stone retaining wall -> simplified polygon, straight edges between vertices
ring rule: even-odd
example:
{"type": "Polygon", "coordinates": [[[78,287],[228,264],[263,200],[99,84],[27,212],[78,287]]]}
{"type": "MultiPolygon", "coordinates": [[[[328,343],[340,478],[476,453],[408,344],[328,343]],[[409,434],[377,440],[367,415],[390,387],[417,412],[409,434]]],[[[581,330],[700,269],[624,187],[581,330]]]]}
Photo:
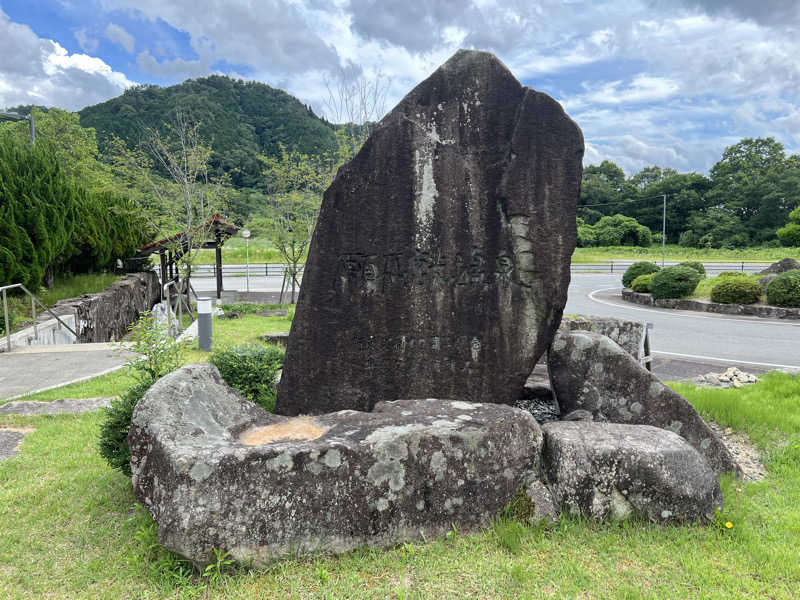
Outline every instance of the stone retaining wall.
{"type": "Polygon", "coordinates": [[[727,304],[695,299],[664,299],[654,300],[651,294],[645,293],[638,293],[628,289],[623,289],[622,294],[623,300],[633,303],[664,308],[734,315],[748,315],[776,319],[800,319],[800,308],[788,308],[757,304],[727,304]]]}
{"type": "Polygon", "coordinates": [[[154,271],[127,274],[124,279],[113,284],[104,291],[58,302],[55,307],[57,314],[75,314],[78,338],[78,343],[85,343],[119,341],[128,331],[129,325],[137,320],[142,313],[150,310],[160,299],[161,291],[158,277],[154,271]]]}

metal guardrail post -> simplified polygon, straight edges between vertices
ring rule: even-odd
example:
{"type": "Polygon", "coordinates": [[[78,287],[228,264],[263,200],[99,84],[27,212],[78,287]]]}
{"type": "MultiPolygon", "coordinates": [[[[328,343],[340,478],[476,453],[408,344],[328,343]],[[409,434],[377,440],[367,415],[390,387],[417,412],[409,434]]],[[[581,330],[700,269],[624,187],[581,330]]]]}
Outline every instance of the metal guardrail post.
{"type": "Polygon", "coordinates": [[[4,326],[6,334],[6,342],[7,350],[9,353],[11,349],[10,338],[10,327],[6,291],[5,287],[2,291],[2,299],[4,318],[4,326]]]}
{"type": "Polygon", "coordinates": [[[35,302],[33,297],[30,298],[31,302],[32,318],[33,322],[34,336],[38,342],[38,327],[37,323],[35,306],[35,302]]]}

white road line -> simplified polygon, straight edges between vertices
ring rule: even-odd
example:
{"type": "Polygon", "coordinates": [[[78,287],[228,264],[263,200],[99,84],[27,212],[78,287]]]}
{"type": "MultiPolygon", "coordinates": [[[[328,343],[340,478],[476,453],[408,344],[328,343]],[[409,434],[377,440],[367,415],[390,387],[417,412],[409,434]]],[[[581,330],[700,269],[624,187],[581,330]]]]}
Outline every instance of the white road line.
{"type": "Polygon", "coordinates": [[[660,351],[653,351],[650,353],[654,354],[678,357],[715,361],[728,363],[741,364],[745,364],[770,367],[800,370],[800,365],[784,365],[780,364],[756,362],[707,356],[686,354],[660,351]]]}
{"type": "Polygon", "coordinates": [[[723,320],[727,322],[738,322],[763,325],[794,326],[797,323],[787,322],[781,322],[755,317],[751,319],[744,319],[730,318],[725,315],[706,315],[686,314],[692,311],[687,311],[672,309],[654,309],[629,306],[628,303],[622,304],[601,300],[595,297],[595,294],[599,292],[622,289],[618,286],[613,286],[594,290],[588,294],[589,299],[595,302],[609,306],[630,310],[654,313],[670,317],[723,320]]]}

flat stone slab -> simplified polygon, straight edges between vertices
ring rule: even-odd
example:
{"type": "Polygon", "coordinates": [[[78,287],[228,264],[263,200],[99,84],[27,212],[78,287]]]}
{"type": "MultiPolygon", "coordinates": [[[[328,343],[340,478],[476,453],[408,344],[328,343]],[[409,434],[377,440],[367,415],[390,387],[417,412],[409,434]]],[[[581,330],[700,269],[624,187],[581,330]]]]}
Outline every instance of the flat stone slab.
{"type": "Polygon", "coordinates": [[[659,522],[707,521],[713,518],[715,509],[721,509],[723,504],[722,493],[714,471],[706,459],[677,434],[651,426],[571,421],[548,423],[542,426],[545,438],[542,469],[555,502],[567,510],[597,520],[613,519],[619,520],[638,515],[659,522]]]}
{"type": "Polygon", "coordinates": [[[12,428],[0,427],[0,461],[5,460],[14,456],[19,453],[19,445],[26,435],[34,431],[32,428],[12,428]]]}
{"type": "Polygon", "coordinates": [[[87,412],[92,412],[110,406],[113,397],[96,397],[98,398],[78,399],[60,399],[50,402],[28,401],[12,401],[0,406],[0,415],[45,415],[68,414],[75,414],[87,412]]]}
{"type": "Polygon", "coordinates": [[[214,561],[213,549],[229,551],[234,559],[259,565],[288,554],[314,552],[344,552],[360,546],[384,547],[445,534],[453,525],[463,532],[483,526],[500,513],[530,470],[537,471],[543,434],[530,414],[508,406],[433,399],[379,402],[371,413],[346,410],[314,417],[287,418],[270,414],[237,396],[210,364],[189,365],[159,380],[136,406],[129,436],[134,493],[158,523],[160,543],[200,565],[214,561]]]}
{"type": "Polygon", "coordinates": [[[684,438],[707,459],[717,473],[739,472],[739,467],[727,449],[688,401],[660,381],[627,352],[606,336],[588,330],[557,333],[548,355],[548,366],[554,393],[563,416],[577,410],[587,411],[595,421],[605,421],[613,423],[650,425],[675,432],[684,438]]]}
{"type": "Polygon", "coordinates": [[[580,130],[553,98],[522,85],[496,57],[486,52],[460,51],[408,94],[378,125],[355,158],[341,169],[325,195],[308,256],[276,405],[279,415],[318,414],[343,409],[369,410],[378,399],[439,397],[482,402],[513,403],[560,322],[570,277],[570,258],[576,244],[575,211],[579,194],[584,144],[580,130]]]}

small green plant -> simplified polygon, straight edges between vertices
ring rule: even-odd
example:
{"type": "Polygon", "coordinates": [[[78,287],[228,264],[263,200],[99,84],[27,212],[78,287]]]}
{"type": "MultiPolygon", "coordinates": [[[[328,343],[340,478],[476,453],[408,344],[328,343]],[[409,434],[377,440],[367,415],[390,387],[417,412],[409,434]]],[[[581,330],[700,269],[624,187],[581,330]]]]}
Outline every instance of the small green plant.
{"type": "Polygon", "coordinates": [[[512,581],[517,585],[521,585],[529,578],[529,574],[527,570],[520,564],[515,564],[508,570],[508,574],[512,581]]]}
{"type": "Polygon", "coordinates": [[[131,375],[136,380],[136,384],[112,402],[111,406],[105,409],[105,418],[101,426],[99,442],[99,452],[112,468],[121,470],[126,476],[131,477],[130,462],[130,451],[127,439],[130,428],[132,415],[136,405],[156,380],[181,366],[188,343],[172,339],[168,334],[165,325],[157,323],[150,312],[143,314],[137,322],[130,327],[132,344],[130,348],[137,354],[125,363],[131,375]]]}
{"type": "Polygon", "coordinates": [[[274,410],[276,397],[275,378],[277,373],[282,367],[284,356],[284,351],[281,347],[274,345],[264,345],[249,344],[216,350],[212,354],[210,360],[217,368],[225,381],[246,399],[271,412],[274,410]]]}
{"type": "Polygon", "coordinates": [[[641,275],[645,275],[657,272],[661,269],[654,263],[647,261],[640,261],[632,264],[623,274],[622,281],[624,287],[629,288],[634,280],[641,275]]]}
{"type": "Polygon", "coordinates": [[[453,523],[451,523],[451,528],[446,532],[445,537],[446,541],[451,542],[453,542],[456,538],[458,534],[457,526],[453,523]]]}
{"type": "Polygon", "coordinates": [[[772,305],[784,307],[800,307],[800,270],[795,269],[779,274],[768,284],[766,292],[767,302],[772,305]]]}
{"type": "Polygon", "coordinates": [[[727,277],[713,286],[711,290],[710,297],[711,301],[719,303],[730,304],[752,304],[759,301],[763,292],[761,285],[756,281],[740,277],[727,277]]]}
{"type": "Polygon", "coordinates": [[[698,271],[690,267],[677,265],[668,267],[655,273],[650,283],[650,290],[654,299],[681,298],[685,298],[691,295],[696,288],[702,277],[698,271]]]}
{"type": "Polygon", "coordinates": [[[206,578],[209,583],[214,584],[220,578],[226,574],[229,567],[235,562],[229,558],[231,552],[212,548],[215,555],[215,561],[206,566],[202,574],[202,577],[206,578]]]}
{"type": "Polygon", "coordinates": [[[318,579],[322,585],[327,584],[330,580],[330,575],[328,571],[323,567],[316,567],[316,574],[318,579]]]}
{"type": "Polygon", "coordinates": [[[635,292],[642,293],[646,293],[650,292],[650,286],[654,273],[649,273],[651,274],[641,275],[635,278],[631,284],[630,288],[635,292]]]}
{"type": "Polygon", "coordinates": [[[702,278],[705,278],[706,274],[706,271],[704,266],[701,262],[697,261],[685,261],[678,264],[677,266],[685,266],[694,269],[701,274],[702,278]]]}
{"type": "Polygon", "coordinates": [[[180,367],[183,363],[185,353],[189,342],[175,340],[168,333],[166,324],[158,322],[150,312],[145,312],[140,317],[138,321],[129,327],[131,344],[129,349],[133,351],[136,355],[125,363],[137,381],[153,383],[165,375],[180,367]]]}
{"type": "Polygon", "coordinates": [[[521,547],[521,541],[525,531],[524,525],[515,520],[505,518],[501,516],[494,521],[493,526],[494,533],[500,546],[504,548],[513,554],[517,554],[521,547]]]}

